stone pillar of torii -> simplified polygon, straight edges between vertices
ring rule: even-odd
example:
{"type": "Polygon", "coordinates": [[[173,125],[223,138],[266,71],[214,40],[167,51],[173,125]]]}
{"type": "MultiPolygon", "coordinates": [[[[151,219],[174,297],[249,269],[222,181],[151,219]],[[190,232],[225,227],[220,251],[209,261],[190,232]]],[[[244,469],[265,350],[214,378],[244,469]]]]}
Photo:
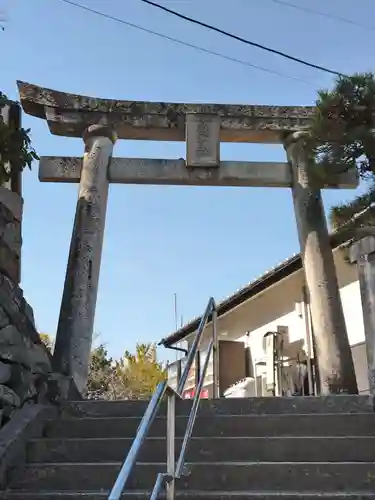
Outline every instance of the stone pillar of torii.
{"type": "Polygon", "coordinates": [[[81,394],[85,392],[93,331],[109,183],[212,186],[246,186],[291,188],[310,304],[323,394],[331,392],[337,378],[349,372],[349,380],[339,380],[348,392],[354,392],[355,378],[329,236],[320,192],[321,188],[355,188],[358,183],[357,175],[351,171],[332,175],[323,182],[314,177],[309,158],[304,150],[301,136],[308,128],[314,109],[310,107],[290,107],[212,104],[180,104],[124,101],[94,98],[64,93],[18,81],[21,102],[25,113],[47,120],[51,133],[67,137],[82,137],[85,145],[84,158],[60,157],[42,157],[40,161],[39,177],[42,182],[79,182],[79,192],[57,332],[54,356],[55,369],[72,378],[81,394]],[[186,159],[112,158],[112,149],[117,138],[147,140],[186,141],[186,159]],[[287,151],[288,163],[220,161],[220,142],[283,143],[287,151]]]}

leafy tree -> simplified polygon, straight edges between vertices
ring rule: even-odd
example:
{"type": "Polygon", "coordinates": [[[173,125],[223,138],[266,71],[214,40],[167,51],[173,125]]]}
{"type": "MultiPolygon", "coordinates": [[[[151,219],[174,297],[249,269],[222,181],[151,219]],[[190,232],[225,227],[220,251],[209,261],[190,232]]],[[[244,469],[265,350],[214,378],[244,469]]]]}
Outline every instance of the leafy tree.
{"type": "Polygon", "coordinates": [[[137,344],[135,355],[128,351],[126,351],[123,357],[117,362],[112,361],[103,345],[101,345],[92,351],[91,361],[88,382],[88,397],[93,398],[108,399],[112,400],[117,399],[148,399],[154,391],[158,383],[166,378],[166,373],[161,363],[157,363],[155,345],[151,344],[137,344]]]}
{"type": "Polygon", "coordinates": [[[53,338],[48,334],[46,333],[40,333],[39,336],[43,344],[52,352],[53,348],[54,342],[53,338]]]}
{"type": "Polygon", "coordinates": [[[342,203],[331,208],[330,215],[330,221],[332,226],[335,230],[346,231],[348,234],[348,238],[354,237],[356,231],[366,227],[375,226],[375,183],[371,183],[368,188],[367,192],[361,195],[357,196],[352,200],[342,203]]]}
{"type": "Polygon", "coordinates": [[[358,168],[360,174],[364,177],[375,172],[375,142],[374,138],[375,126],[375,79],[373,73],[364,73],[346,77],[339,77],[332,91],[323,90],[319,92],[310,132],[310,146],[317,162],[324,166],[331,168],[337,165],[342,169],[358,168]]]}
{"type": "Polygon", "coordinates": [[[88,388],[88,394],[90,398],[108,398],[110,386],[113,381],[113,375],[112,358],[108,357],[107,351],[103,345],[99,345],[98,347],[92,350],[89,370],[88,383],[87,390],[88,388]]]}
{"type": "Polygon", "coordinates": [[[31,144],[30,133],[30,129],[16,128],[4,122],[1,115],[1,111],[3,107],[10,103],[6,95],[0,92],[0,184],[4,184],[11,176],[11,170],[17,169],[21,171],[27,166],[30,168],[33,160],[38,160],[39,158],[31,144]],[[10,164],[11,169],[8,168],[10,164]]]}
{"type": "Polygon", "coordinates": [[[361,178],[369,182],[367,193],[356,197],[351,201],[337,205],[331,209],[330,220],[334,229],[348,230],[348,236],[352,235],[354,230],[375,224],[375,77],[373,73],[354,74],[350,77],[339,77],[332,91],[321,91],[318,98],[316,110],[312,124],[310,138],[310,147],[318,162],[326,171],[337,167],[342,170],[357,169],[361,178]]]}
{"type": "Polygon", "coordinates": [[[154,344],[137,344],[135,354],[126,351],[122,359],[117,362],[115,370],[116,376],[115,378],[114,391],[116,398],[137,399],[146,399],[150,398],[159,382],[166,379],[166,372],[162,364],[157,361],[156,356],[156,349],[154,344]]]}

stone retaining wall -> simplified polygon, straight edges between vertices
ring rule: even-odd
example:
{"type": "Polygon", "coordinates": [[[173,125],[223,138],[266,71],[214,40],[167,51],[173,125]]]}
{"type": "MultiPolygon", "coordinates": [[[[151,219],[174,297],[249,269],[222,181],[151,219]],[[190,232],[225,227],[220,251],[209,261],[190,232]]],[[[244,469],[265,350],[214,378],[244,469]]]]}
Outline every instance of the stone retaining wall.
{"type": "Polygon", "coordinates": [[[9,418],[15,409],[19,408],[28,402],[45,402],[48,394],[48,381],[51,377],[51,354],[41,341],[35,326],[32,308],[27,302],[19,285],[21,244],[22,199],[18,194],[0,186],[0,410],[3,423],[9,418]]]}
{"type": "Polygon", "coordinates": [[[0,185],[0,272],[6,276],[14,283],[19,283],[20,279],[20,264],[22,240],[21,230],[23,203],[22,197],[0,185]]]}

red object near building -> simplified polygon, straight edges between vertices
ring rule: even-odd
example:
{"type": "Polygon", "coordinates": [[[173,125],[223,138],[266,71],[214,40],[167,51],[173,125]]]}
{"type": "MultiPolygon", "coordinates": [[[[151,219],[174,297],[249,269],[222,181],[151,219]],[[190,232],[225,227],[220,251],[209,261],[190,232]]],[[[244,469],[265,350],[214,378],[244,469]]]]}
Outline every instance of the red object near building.
{"type": "MultiPolygon", "coordinates": [[[[193,399],[195,394],[195,389],[196,388],[185,391],[184,390],[183,397],[185,399],[193,399]]],[[[208,389],[202,389],[200,396],[201,399],[208,399],[208,389]]]]}

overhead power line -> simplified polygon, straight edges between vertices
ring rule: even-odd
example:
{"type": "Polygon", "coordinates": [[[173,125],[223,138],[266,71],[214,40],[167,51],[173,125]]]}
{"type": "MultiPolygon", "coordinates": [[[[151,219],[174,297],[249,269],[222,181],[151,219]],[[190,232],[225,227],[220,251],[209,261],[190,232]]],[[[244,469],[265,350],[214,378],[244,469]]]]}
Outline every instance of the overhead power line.
{"type": "Polygon", "coordinates": [[[180,13],[150,0],[140,0],[143,2],[151,6],[155,7],[179,18],[200,26],[211,30],[236,40],[246,44],[280,56],[306,66],[328,73],[338,76],[345,76],[344,74],[304,60],[293,56],[278,50],[267,47],[261,44],[256,43],[234,34],[208,24],[180,13]]]}
{"type": "Polygon", "coordinates": [[[205,53],[258,70],[284,78],[301,82],[316,87],[318,86],[314,82],[301,78],[288,75],[257,65],[214,51],[192,44],[146,28],[111,15],[85,6],[77,3],[71,0],[60,0],[60,1],[88,12],[95,14],[99,16],[119,23],[139,30],[159,37],[164,39],[199,51],[205,53]]]}
{"type": "Polygon", "coordinates": [[[277,4],[289,7],[298,10],[312,14],[324,17],[340,22],[358,27],[364,29],[370,30],[371,31],[375,31],[375,27],[365,25],[355,21],[335,15],[316,10],[309,7],[305,7],[301,5],[297,5],[291,2],[284,0],[269,0],[277,4]]]}

